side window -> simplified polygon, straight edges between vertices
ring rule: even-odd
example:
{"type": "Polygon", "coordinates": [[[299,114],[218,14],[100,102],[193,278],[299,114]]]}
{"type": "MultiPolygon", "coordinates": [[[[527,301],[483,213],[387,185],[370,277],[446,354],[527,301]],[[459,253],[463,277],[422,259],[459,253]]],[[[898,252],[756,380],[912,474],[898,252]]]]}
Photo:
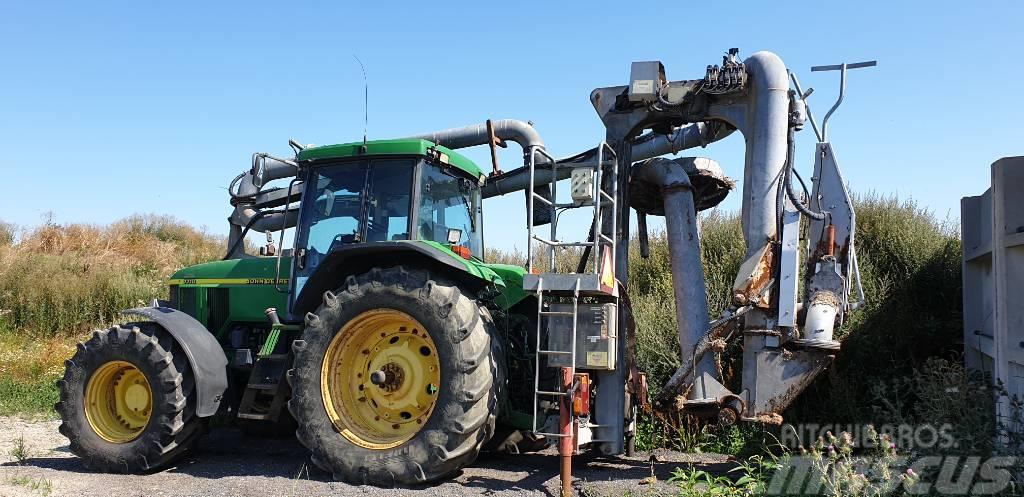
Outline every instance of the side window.
{"type": "Polygon", "coordinates": [[[469,181],[447,174],[432,165],[424,165],[421,183],[421,202],[416,227],[420,239],[430,240],[442,243],[448,243],[448,231],[455,228],[461,232],[457,245],[468,247],[475,254],[480,255],[480,242],[479,229],[476,225],[476,207],[479,202],[479,191],[471,185],[469,181]]]}
{"type": "Polygon", "coordinates": [[[409,239],[408,227],[413,170],[410,166],[409,159],[403,160],[378,160],[371,162],[372,174],[370,186],[370,200],[368,208],[367,241],[385,241],[409,239]]]}

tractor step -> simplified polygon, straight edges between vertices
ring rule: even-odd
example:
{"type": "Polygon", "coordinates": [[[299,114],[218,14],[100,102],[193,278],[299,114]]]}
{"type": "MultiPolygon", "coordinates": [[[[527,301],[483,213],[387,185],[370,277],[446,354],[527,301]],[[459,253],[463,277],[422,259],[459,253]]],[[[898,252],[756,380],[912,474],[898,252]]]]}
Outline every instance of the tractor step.
{"type": "Polygon", "coordinates": [[[264,421],[268,420],[273,421],[277,419],[269,413],[249,413],[239,412],[236,416],[240,419],[264,421]]]}
{"type": "Polygon", "coordinates": [[[267,421],[277,421],[288,397],[290,396],[290,387],[286,381],[285,376],[292,363],[291,354],[270,354],[257,356],[240,402],[236,418],[248,420],[267,421]]]}

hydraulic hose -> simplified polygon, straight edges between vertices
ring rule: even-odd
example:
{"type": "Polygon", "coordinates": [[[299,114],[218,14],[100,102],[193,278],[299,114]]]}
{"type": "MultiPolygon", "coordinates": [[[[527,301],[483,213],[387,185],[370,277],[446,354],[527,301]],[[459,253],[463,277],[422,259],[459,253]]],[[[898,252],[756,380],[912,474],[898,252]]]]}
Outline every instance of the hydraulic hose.
{"type": "Polygon", "coordinates": [[[239,237],[228,250],[226,254],[221,260],[228,260],[238,247],[240,244],[244,243],[245,237],[252,226],[261,218],[269,214],[277,212],[284,212],[282,211],[266,211],[258,211],[245,225],[239,237]]]}
{"type": "Polygon", "coordinates": [[[792,177],[795,172],[794,167],[795,148],[794,129],[790,127],[788,133],[788,149],[785,168],[783,174],[784,189],[788,198],[798,211],[814,220],[823,220],[826,216],[826,212],[815,212],[802,202],[796,194],[793,188],[792,177]]]}

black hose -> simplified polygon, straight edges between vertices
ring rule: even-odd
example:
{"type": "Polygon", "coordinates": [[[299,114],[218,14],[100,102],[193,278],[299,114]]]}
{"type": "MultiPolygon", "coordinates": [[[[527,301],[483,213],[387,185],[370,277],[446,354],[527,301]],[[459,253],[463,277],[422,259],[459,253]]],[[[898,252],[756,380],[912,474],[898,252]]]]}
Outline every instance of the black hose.
{"type": "MultiPolygon", "coordinates": [[[[785,169],[784,170],[784,185],[785,191],[790,201],[796,207],[798,211],[812,219],[819,221],[825,219],[825,212],[816,212],[812,210],[799,199],[793,189],[792,180],[792,176],[794,173],[795,141],[793,128],[791,127],[788,132],[788,149],[785,169]]],[[[806,187],[801,178],[801,182],[806,192],[806,187]]]]}
{"type": "Polygon", "coordinates": [[[273,213],[283,212],[285,211],[258,211],[247,223],[244,227],[239,238],[229,248],[226,254],[221,260],[228,260],[233,252],[238,248],[239,244],[243,243],[246,235],[254,223],[266,215],[273,213]]]}

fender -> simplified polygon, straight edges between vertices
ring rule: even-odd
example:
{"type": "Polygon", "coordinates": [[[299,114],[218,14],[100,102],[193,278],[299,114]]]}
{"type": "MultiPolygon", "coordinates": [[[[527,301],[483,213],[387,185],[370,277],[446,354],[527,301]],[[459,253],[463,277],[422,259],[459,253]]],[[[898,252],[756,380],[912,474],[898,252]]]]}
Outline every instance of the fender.
{"type": "Polygon", "coordinates": [[[177,343],[184,351],[195,377],[195,384],[197,401],[196,415],[200,417],[212,416],[217,412],[224,393],[228,385],[227,368],[228,361],[221,346],[213,335],[199,322],[187,314],[169,307],[141,307],[122,311],[124,314],[142,316],[158,324],[170,333],[177,343]]]}
{"type": "Polygon", "coordinates": [[[325,256],[295,299],[289,313],[292,319],[301,320],[304,314],[317,308],[320,305],[324,291],[336,289],[348,275],[363,273],[375,266],[389,266],[403,264],[414,264],[437,268],[448,277],[467,285],[475,290],[485,287],[488,282],[469,273],[466,267],[451,255],[426,244],[403,241],[388,241],[354,244],[332,251],[325,256]]]}

